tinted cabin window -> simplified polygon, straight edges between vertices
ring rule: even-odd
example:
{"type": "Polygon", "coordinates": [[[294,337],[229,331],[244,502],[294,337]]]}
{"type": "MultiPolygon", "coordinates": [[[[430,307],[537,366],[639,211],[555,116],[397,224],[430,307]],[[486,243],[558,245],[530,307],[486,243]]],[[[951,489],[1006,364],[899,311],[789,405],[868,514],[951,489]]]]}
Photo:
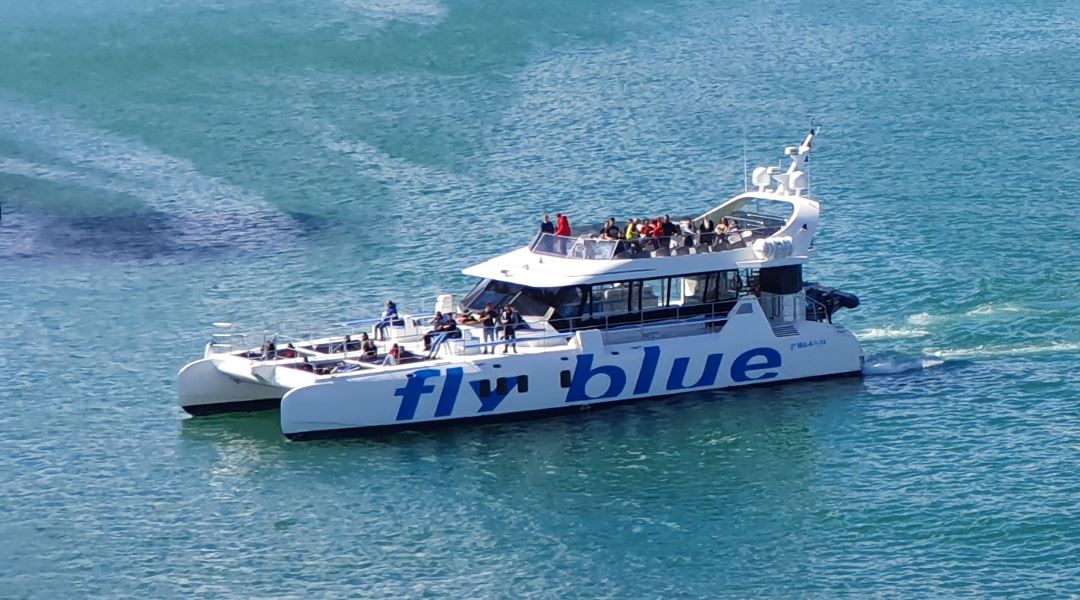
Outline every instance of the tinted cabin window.
{"type": "Polygon", "coordinates": [[[559,292],[557,310],[559,316],[566,317],[573,317],[580,316],[581,312],[582,296],[580,288],[576,287],[572,287],[564,288],[559,292]]]}
{"type": "Polygon", "coordinates": [[[653,279],[641,281],[641,297],[640,295],[641,310],[648,310],[663,307],[666,293],[666,279],[653,279]]]}
{"type": "Polygon", "coordinates": [[[759,280],[762,293],[766,292],[780,294],[793,294],[802,290],[801,265],[793,265],[784,267],[764,268],[759,271],[759,280]]]}
{"type": "Polygon", "coordinates": [[[696,276],[683,278],[682,283],[683,298],[681,303],[685,306],[701,304],[705,301],[706,286],[709,275],[698,275],[696,276]]]}
{"type": "Polygon", "coordinates": [[[590,289],[591,311],[593,316],[602,315],[623,314],[628,312],[630,289],[626,283],[614,283],[595,285],[590,289]]]}

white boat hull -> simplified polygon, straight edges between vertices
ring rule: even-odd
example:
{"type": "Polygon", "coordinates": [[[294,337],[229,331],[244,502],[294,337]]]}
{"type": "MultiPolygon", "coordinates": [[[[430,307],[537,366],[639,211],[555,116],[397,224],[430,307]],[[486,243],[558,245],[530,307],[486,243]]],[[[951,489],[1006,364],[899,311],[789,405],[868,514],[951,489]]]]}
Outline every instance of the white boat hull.
{"type": "Polygon", "coordinates": [[[188,364],[179,373],[177,383],[180,406],[188,413],[194,415],[202,415],[225,412],[267,410],[277,408],[287,388],[245,380],[239,377],[231,376],[218,368],[219,358],[204,358],[188,364]]]}
{"type": "Polygon", "coordinates": [[[633,400],[684,393],[806,379],[860,374],[864,355],[854,335],[829,323],[803,322],[777,336],[759,310],[739,316],[736,310],[720,332],[609,345],[605,345],[603,331],[580,331],[565,350],[548,350],[541,353],[477,358],[461,363],[429,366],[399,373],[336,380],[289,390],[280,404],[282,432],[292,440],[369,434],[400,429],[415,429],[455,422],[521,418],[633,400]]]}

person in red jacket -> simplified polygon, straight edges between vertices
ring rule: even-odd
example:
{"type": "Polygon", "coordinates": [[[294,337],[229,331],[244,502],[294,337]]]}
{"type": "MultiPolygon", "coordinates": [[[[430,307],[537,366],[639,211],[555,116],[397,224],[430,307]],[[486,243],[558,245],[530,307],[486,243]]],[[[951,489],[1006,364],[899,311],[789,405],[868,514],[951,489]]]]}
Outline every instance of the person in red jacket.
{"type": "Polygon", "coordinates": [[[560,213],[556,213],[556,225],[555,234],[557,237],[557,247],[560,254],[566,254],[567,250],[568,242],[567,238],[572,235],[568,217],[560,213]]]}
{"type": "Polygon", "coordinates": [[[556,224],[555,235],[560,236],[571,236],[571,228],[567,216],[557,212],[556,217],[556,224]]]}

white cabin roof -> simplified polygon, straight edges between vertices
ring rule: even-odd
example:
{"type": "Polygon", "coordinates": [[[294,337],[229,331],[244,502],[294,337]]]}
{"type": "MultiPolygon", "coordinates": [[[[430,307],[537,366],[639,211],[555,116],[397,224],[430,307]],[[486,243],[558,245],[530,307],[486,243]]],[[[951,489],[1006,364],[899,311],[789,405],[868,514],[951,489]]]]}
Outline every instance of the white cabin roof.
{"type": "Polygon", "coordinates": [[[746,246],[722,251],[696,254],[620,259],[571,258],[534,252],[526,246],[463,269],[464,274],[482,278],[510,282],[532,287],[549,288],[660,277],[743,268],[773,267],[804,263],[816,255],[811,243],[818,227],[819,203],[809,198],[774,192],[748,192],[737,196],[711,210],[694,220],[695,224],[707,217],[717,221],[730,207],[744,205],[746,200],[775,200],[791,204],[793,211],[786,223],[777,231],[763,239],[778,240],[790,239],[790,250],[786,253],[776,253],[770,258],[762,255],[754,245],[755,239],[751,237],[746,246]]]}

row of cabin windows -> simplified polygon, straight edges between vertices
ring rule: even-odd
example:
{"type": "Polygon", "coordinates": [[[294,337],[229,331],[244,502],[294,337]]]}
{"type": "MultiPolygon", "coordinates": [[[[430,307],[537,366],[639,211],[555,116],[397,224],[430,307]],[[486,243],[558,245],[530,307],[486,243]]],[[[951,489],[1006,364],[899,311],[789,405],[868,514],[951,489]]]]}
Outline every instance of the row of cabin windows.
{"type": "Polygon", "coordinates": [[[634,313],[673,307],[682,307],[734,300],[738,296],[742,281],[737,271],[732,270],[686,276],[598,284],[587,287],[566,288],[561,295],[558,313],[563,316],[603,316],[617,314],[634,313]]]}

